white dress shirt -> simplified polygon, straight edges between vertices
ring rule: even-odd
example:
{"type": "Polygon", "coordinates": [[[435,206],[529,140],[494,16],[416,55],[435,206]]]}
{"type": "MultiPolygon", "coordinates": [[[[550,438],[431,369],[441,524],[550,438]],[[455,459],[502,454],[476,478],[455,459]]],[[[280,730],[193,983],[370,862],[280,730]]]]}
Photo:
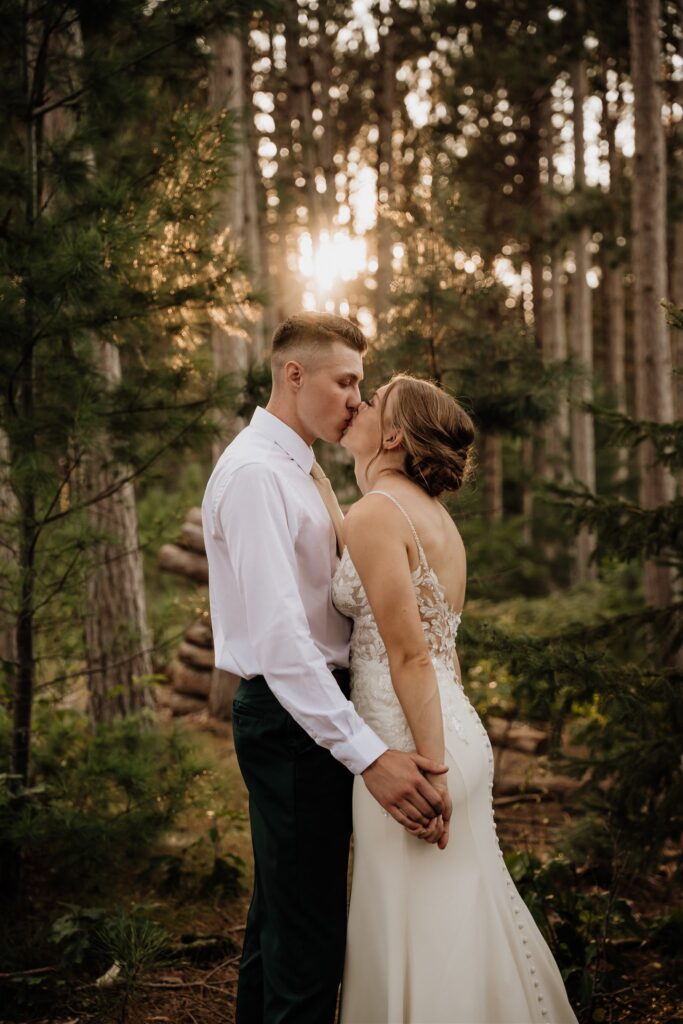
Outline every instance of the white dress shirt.
{"type": "Polygon", "coordinates": [[[222,453],[209,480],[202,505],[204,535],[209,567],[209,591],[216,666],[246,679],[262,674],[273,693],[298,724],[317,742],[354,773],[360,773],[387,749],[342,693],[330,670],[348,666],[351,623],[335,609],[331,597],[331,583],[337,562],[335,536],[330,517],[310,472],[315,457],[312,449],[292,428],[262,408],[257,408],[251,422],[222,453]]]}

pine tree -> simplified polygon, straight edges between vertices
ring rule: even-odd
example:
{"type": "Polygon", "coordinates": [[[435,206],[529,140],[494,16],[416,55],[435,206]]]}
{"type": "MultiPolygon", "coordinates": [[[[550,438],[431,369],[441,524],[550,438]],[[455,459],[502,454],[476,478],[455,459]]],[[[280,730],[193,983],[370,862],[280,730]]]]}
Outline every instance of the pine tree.
{"type": "Polygon", "coordinates": [[[0,477],[15,503],[3,501],[2,543],[12,556],[3,560],[3,624],[13,623],[17,656],[6,675],[14,721],[11,772],[25,782],[29,771],[31,709],[36,685],[71,677],[84,652],[73,623],[87,612],[82,599],[84,580],[97,566],[104,533],[89,521],[89,510],[120,493],[167,454],[207,439],[206,411],[227,393],[206,371],[205,343],[208,315],[214,310],[229,318],[246,291],[231,253],[210,236],[212,196],[229,171],[226,118],[193,113],[186,100],[200,93],[207,65],[200,39],[212,28],[233,26],[249,10],[233,4],[148,5],[122,0],[79,8],[13,5],[5,12],[0,60],[2,79],[0,258],[1,375],[6,384],[0,403],[0,435],[8,439],[0,477]],[[114,469],[105,486],[84,488],[83,471],[89,462],[114,469]],[[117,354],[122,368],[120,381],[101,371],[100,345],[117,354]],[[84,36],[81,54],[64,43],[77,16],[84,36]],[[46,126],[67,117],[76,121],[71,131],[47,131],[46,126]],[[57,672],[38,672],[47,659],[57,672]]]}

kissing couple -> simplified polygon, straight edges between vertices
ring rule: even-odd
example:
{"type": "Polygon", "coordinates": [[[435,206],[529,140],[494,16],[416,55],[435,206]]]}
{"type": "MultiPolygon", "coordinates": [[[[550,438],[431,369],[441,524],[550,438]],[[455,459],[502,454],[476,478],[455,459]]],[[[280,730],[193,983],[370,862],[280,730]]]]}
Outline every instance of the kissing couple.
{"type": "Polygon", "coordinates": [[[235,750],[247,788],[254,855],[254,890],[248,913],[237,995],[236,1024],[334,1024],[341,980],[340,1021],[349,1024],[576,1024],[557,965],[508,872],[496,835],[492,806],[493,760],[489,738],[462,685],[455,644],[466,588],[466,556],[460,533],[439,497],[460,490],[468,473],[475,428],[457,401],[433,383],[400,374],[361,400],[366,337],[351,320],[322,313],[302,313],[285,320],[273,334],[271,398],[221,454],[208,483],[202,506],[216,666],[241,677],[232,710],[235,750]],[[342,445],[353,457],[361,498],[344,518],[311,446],[317,438],[342,445]],[[351,833],[354,837],[352,886],[347,928],[347,870],[351,833]]]}

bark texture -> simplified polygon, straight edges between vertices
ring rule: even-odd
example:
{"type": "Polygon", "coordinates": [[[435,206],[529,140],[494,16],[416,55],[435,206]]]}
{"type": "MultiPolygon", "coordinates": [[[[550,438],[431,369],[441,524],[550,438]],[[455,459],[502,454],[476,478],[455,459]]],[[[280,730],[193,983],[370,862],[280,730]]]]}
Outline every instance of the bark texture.
{"type": "MultiPolygon", "coordinates": [[[[583,403],[590,402],[593,396],[593,338],[591,296],[587,278],[589,268],[588,247],[590,240],[589,227],[583,226],[578,231],[574,241],[576,267],[571,298],[571,327],[570,338],[571,348],[584,373],[574,387],[571,414],[572,440],[572,469],[575,479],[594,493],[596,485],[594,425],[592,415],[581,407],[583,403]]],[[[585,185],[584,152],[584,127],[583,106],[586,94],[585,69],[579,61],[573,70],[575,163],[575,186],[580,202],[585,185]]],[[[595,536],[584,526],[577,535],[575,575],[578,582],[584,582],[595,577],[596,571],[590,560],[595,547],[595,536]]]]}
{"type": "MultiPolygon", "coordinates": [[[[4,431],[0,430],[0,524],[3,528],[3,539],[0,545],[0,576],[10,575],[17,571],[17,551],[9,542],[17,520],[18,508],[16,496],[9,483],[10,451],[9,440],[4,431]]],[[[16,622],[16,609],[9,606],[3,606],[0,612],[0,671],[9,678],[12,678],[16,669],[17,649],[15,628],[16,622]]]]}
{"type": "Polygon", "coordinates": [[[392,235],[389,215],[393,176],[393,119],[396,100],[396,40],[395,31],[390,30],[381,39],[379,55],[380,65],[380,86],[378,96],[378,132],[377,205],[377,285],[375,299],[375,311],[379,331],[386,321],[390,304],[390,289],[392,277],[392,235]]]}
{"type": "MultiPolygon", "coordinates": [[[[635,411],[637,418],[669,423],[673,417],[672,365],[669,333],[661,305],[667,291],[666,215],[666,160],[664,131],[662,121],[662,98],[658,78],[660,73],[659,0],[628,0],[628,13],[632,76],[634,92],[635,148],[633,171],[632,202],[634,305],[635,411]]],[[[670,472],[656,463],[652,446],[647,442],[639,446],[640,502],[645,508],[652,508],[671,502],[674,494],[674,481],[670,472]]],[[[672,595],[672,579],[670,570],[651,561],[645,563],[644,576],[645,595],[648,603],[657,607],[668,605],[672,595]]]]}
{"type": "MultiPolygon", "coordinates": [[[[251,125],[246,123],[245,109],[251,106],[251,97],[248,93],[246,67],[248,55],[244,40],[234,35],[221,34],[211,41],[215,58],[209,82],[209,102],[213,110],[232,110],[236,116],[240,134],[234,153],[235,173],[231,188],[221,195],[217,213],[217,228],[220,233],[227,232],[233,244],[244,252],[250,265],[253,277],[258,283],[262,259],[255,186],[255,159],[251,142],[252,136],[251,125]]],[[[265,342],[261,328],[250,332],[253,340],[250,346],[249,336],[214,322],[211,333],[213,362],[216,373],[241,376],[251,362],[265,354],[265,342]]],[[[231,706],[233,687],[226,674],[215,671],[204,680],[210,708],[223,711],[231,706]]],[[[214,462],[244,424],[234,411],[226,409],[220,419],[221,433],[214,445],[213,456],[214,462]]],[[[306,67],[294,57],[294,71],[297,90],[308,73],[306,67]]],[[[310,103],[310,83],[306,80],[308,127],[312,126],[310,103]]],[[[180,558],[197,564],[200,560],[199,555],[181,551],[180,558]]],[[[163,549],[170,561],[179,556],[170,544],[163,549]]],[[[182,670],[186,683],[191,669],[185,666],[182,670]]],[[[314,166],[309,181],[315,191],[314,166]]],[[[309,160],[310,150],[308,146],[304,150],[305,160],[309,160]]],[[[292,36],[288,35],[288,61],[292,36]]],[[[296,39],[296,53],[300,49],[296,39]]]]}
{"type": "Polygon", "coordinates": [[[480,448],[483,477],[484,511],[488,522],[500,522],[503,517],[503,476],[502,453],[502,441],[499,435],[491,434],[483,434],[480,440],[480,448]]]}
{"type": "MultiPolygon", "coordinates": [[[[626,413],[626,325],[623,268],[616,239],[622,234],[621,205],[623,173],[623,162],[616,144],[616,127],[618,116],[609,109],[609,105],[605,96],[604,136],[607,143],[610,180],[607,202],[609,213],[608,235],[602,248],[603,325],[606,342],[606,383],[615,408],[622,413],[626,413]]],[[[617,450],[617,459],[613,481],[618,484],[624,482],[628,473],[628,459],[626,449],[622,447],[617,450]]]]}
{"type": "MultiPolygon", "coordinates": [[[[89,513],[90,523],[99,538],[94,550],[95,565],[87,580],[87,606],[85,620],[86,655],[90,717],[95,722],[103,722],[153,706],[153,693],[139,680],[153,671],[147,622],[142,554],[139,546],[137,518],[133,483],[129,481],[92,506],[89,513]]],[[[125,467],[91,459],[85,469],[88,495],[105,494],[128,474],[125,467]]],[[[122,379],[118,348],[108,343],[96,343],[101,373],[111,387],[122,379]]]]}
{"type": "MultiPolygon", "coordinates": [[[[242,42],[237,36],[221,34],[213,39],[211,44],[214,55],[214,62],[209,79],[209,102],[211,109],[216,111],[231,110],[238,120],[244,107],[244,55],[242,42]]],[[[253,216],[249,218],[249,205],[247,201],[247,181],[249,166],[248,148],[243,139],[234,149],[234,177],[230,187],[218,197],[216,216],[216,230],[229,238],[231,246],[239,247],[254,230],[253,216]]],[[[211,341],[214,369],[218,375],[242,375],[248,367],[250,358],[248,336],[229,325],[213,321],[211,331],[211,341]]],[[[219,417],[221,432],[213,447],[213,459],[215,462],[223,450],[244,424],[228,408],[219,417]]]]}

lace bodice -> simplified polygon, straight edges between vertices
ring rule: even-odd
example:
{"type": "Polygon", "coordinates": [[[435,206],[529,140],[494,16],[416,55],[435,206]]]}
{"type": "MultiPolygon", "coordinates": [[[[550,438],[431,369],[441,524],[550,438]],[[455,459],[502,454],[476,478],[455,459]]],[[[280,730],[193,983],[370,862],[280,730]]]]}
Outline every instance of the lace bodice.
{"type": "MultiPolygon", "coordinates": [[[[414,750],[413,739],[392,685],[387,654],[361,581],[346,548],[333,579],[332,592],[335,607],[354,621],[350,653],[351,681],[351,699],[362,717],[394,749],[414,750]]],[[[462,689],[454,665],[457,631],[462,617],[446,602],[444,589],[428,563],[419,537],[407,512],[394,496],[384,491],[372,491],[390,499],[404,515],[412,531],[418,551],[419,563],[412,575],[422,626],[437,677],[446,726],[461,734],[458,689],[462,689]]]]}

